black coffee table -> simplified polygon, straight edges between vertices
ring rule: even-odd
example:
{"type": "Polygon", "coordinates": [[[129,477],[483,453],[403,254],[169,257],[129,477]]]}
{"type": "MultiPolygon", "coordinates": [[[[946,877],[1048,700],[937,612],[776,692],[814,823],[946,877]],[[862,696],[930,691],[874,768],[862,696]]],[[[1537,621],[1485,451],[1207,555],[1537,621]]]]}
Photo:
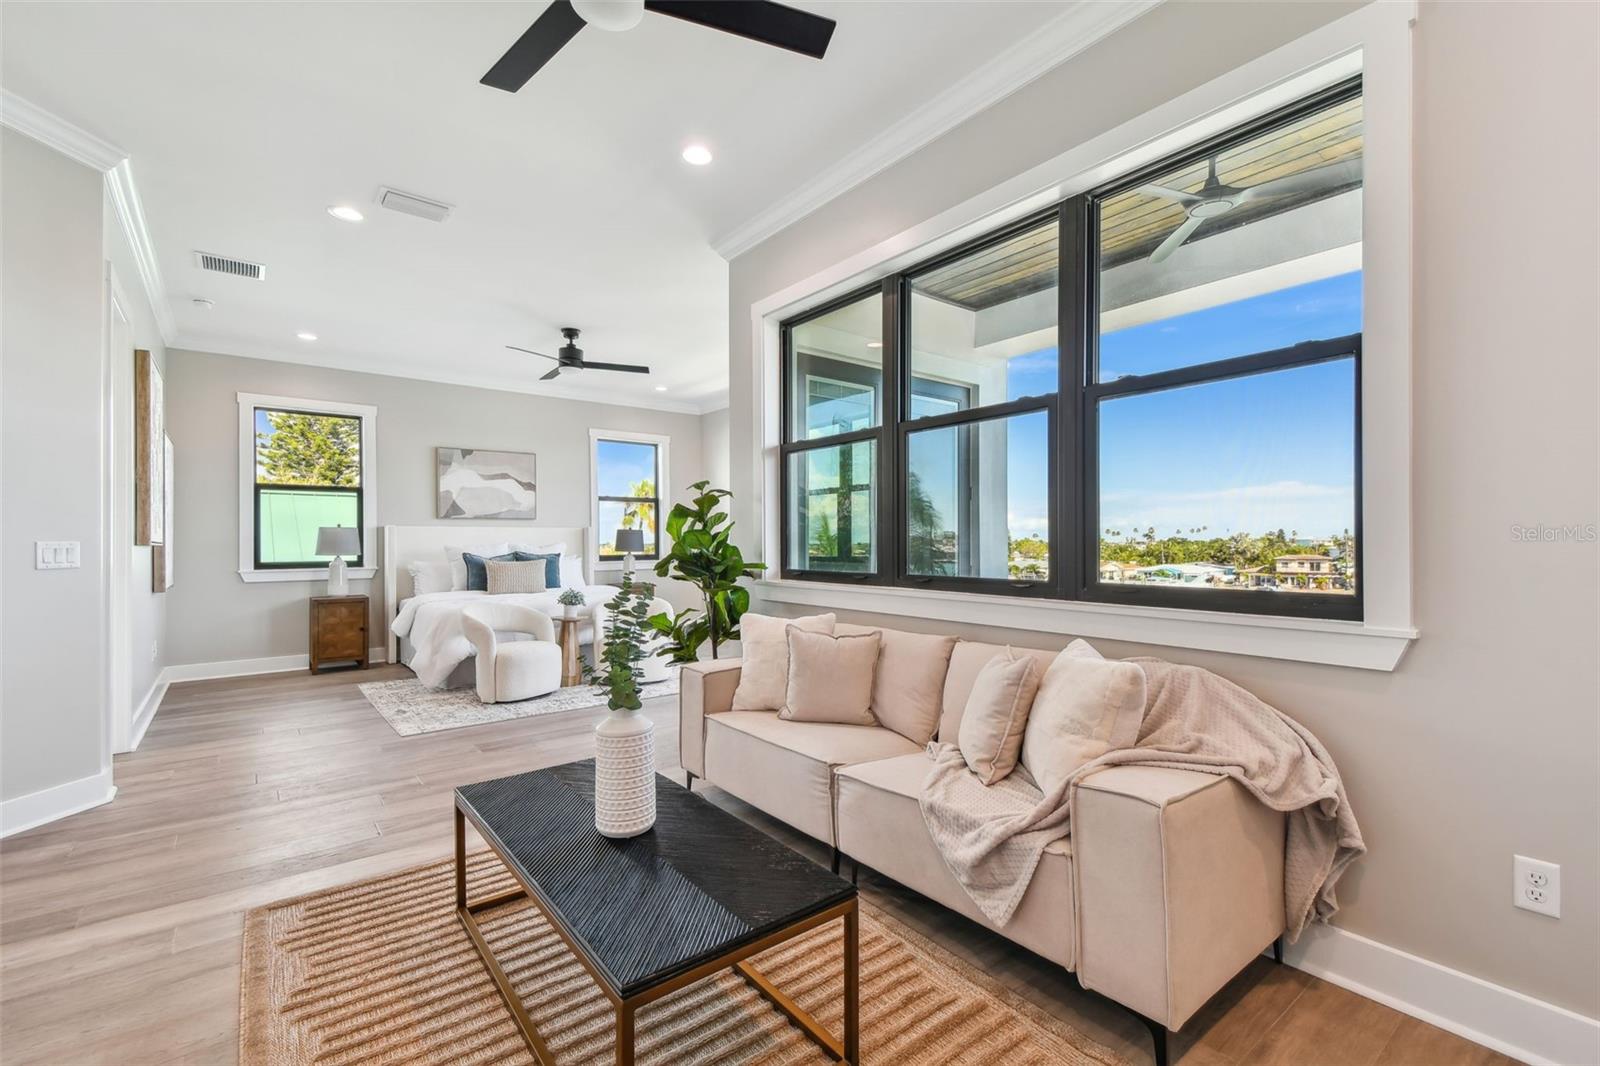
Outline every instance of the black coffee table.
{"type": "Polygon", "coordinates": [[[616,1063],[634,1063],[634,1023],[638,1008],[730,966],[836,1059],[859,1063],[859,932],[856,887],[765,834],[665,778],[657,776],[657,821],[652,831],[628,840],[607,839],[594,830],[594,769],[592,759],[459,787],[455,792],[456,903],[458,914],[538,1062],[554,1066],[552,1056],[481,932],[476,916],[491,908],[530,896],[616,1008],[616,1063]],[[840,1041],[747,961],[754,955],[837,918],[844,923],[844,1039],[840,1041]],[[465,821],[469,819],[519,883],[519,888],[469,902],[466,895],[465,821]]]}

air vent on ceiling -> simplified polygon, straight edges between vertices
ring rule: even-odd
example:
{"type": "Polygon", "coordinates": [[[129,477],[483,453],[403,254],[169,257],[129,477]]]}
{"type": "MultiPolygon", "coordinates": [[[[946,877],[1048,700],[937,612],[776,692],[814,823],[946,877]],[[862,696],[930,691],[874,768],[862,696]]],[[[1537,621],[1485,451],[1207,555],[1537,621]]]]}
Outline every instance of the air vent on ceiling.
{"type": "Polygon", "coordinates": [[[435,222],[442,222],[447,218],[453,209],[451,205],[438,201],[386,187],[381,187],[378,192],[377,201],[380,206],[403,213],[435,222]]]}
{"type": "Polygon", "coordinates": [[[197,265],[202,269],[249,279],[259,280],[264,278],[265,266],[261,264],[217,255],[196,250],[195,255],[197,265]]]}

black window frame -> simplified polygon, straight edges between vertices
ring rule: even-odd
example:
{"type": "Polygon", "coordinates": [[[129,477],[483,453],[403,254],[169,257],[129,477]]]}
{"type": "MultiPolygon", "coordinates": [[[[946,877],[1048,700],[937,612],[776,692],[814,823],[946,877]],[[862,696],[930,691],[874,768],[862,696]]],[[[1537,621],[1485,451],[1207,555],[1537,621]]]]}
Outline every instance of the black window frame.
{"type": "MultiPolygon", "coordinates": [[[[604,442],[644,446],[652,449],[654,471],[652,482],[656,490],[656,495],[649,497],[619,496],[596,494],[596,519],[598,523],[598,505],[609,502],[626,504],[648,504],[652,506],[656,525],[653,551],[634,553],[634,558],[639,561],[654,561],[659,559],[663,526],[663,516],[661,508],[661,444],[653,440],[639,440],[622,437],[609,437],[600,432],[594,439],[594,461],[598,464],[599,445],[604,442]]],[[[626,553],[598,554],[600,531],[597,526],[595,531],[597,553],[596,562],[616,562],[625,561],[626,553]]],[[[598,490],[598,466],[596,472],[596,489],[598,490]]]]}
{"type": "Polygon", "coordinates": [[[1363,94],[1358,75],[1038,212],[835,298],[780,323],[779,572],[784,580],[864,584],[1236,614],[1358,621],[1364,619],[1362,468],[1362,332],[1158,372],[1099,382],[1099,206],[1109,198],[1309,114],[1363,94]],[[1346,359],[1352,360],[1354,388],[1353,456],[1355,590],[1349,595],[1272,595],[1219,588],[1179,588],[1099,580],[1099,407],[1104,401],[1346,359]],[[912,279],[1053,220],[1058,224],[1059,272],[1057,315],[1058,382],[1054,395],[1032,396],[913,419],[908,416],[914,383],[908,350],[912,279]],[[1047,412],[1049,527],[1048,578],[1026,579],[920,575],[908,573],[906,515],[910,434],[926,430],[971,424],[1038,411],[1047,412]],[[793,328],[877,293],[883,298],[882,380],[894,385],[879,389],[879,424],[866,429],[816,438],[795,438],[793,393],[797,368],[793,328]],[[853,573],[791,566],[791,457],[796,454],[865,440],[876,441],[877,473],[876,569],[853,573]]]}
{"type": "Polygon", "coordinates": [[[353,560],[347,560],[347,567],[360,568],[366,565],[365,552],[367,543],[365,518],[366,474],[366,420],[364,416],[337,412],[285,407],[262,406],[258,404],[252,408],[252,470],[257,471],[252,487],[252,567],[257,570],[321,569],[329,565],[329,560],[310,559],[299,561],[264,562],[261,557],[262,542],[260,516],[262,490],[285,490],[346,495],[354,491],[356,502],[356,527],[362,548],[353,560]],[[254,434],[255,419],[261,412],[303,415],[320,418],[334,418],[356,422],[360,453],[358,482],[357,486],[329,486],[264,482],[260,480],[257,456],[259,441],[254,434]]]}

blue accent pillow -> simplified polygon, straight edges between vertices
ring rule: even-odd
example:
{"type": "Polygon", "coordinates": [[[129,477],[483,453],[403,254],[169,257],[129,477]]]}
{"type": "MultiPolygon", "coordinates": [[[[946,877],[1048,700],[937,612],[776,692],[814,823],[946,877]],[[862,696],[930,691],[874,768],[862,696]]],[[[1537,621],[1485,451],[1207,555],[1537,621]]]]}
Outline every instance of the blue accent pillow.
{"type": "Polygon", "coordinates": [[[466,586],[467,590],[488,591],[486,562],[491,560],[504,562],[517,561],[517,553],[508,553],[492,557],[486,557],[464,552],[462,558],[467,570],[467,582],[466,586]]]}
{"type": "Polygon", "coordinates": [[[557,554],[536,554],[520,551],[512,552],[517,562],[544,561],[546,566],[545,579],[545,586],[547,590],[558,591],[562,588],[560,573],[560,562],[561,556],[557,554]]]}

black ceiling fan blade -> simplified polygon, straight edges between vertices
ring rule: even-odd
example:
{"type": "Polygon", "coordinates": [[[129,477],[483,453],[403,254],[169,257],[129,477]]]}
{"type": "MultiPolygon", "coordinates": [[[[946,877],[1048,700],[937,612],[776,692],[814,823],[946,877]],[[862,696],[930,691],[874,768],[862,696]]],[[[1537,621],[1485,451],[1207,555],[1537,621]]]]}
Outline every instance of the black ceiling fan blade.
{"type": "Polygon", "coordinates": [[[638,365],[609,363],[586,361],[581,364],[584,369],[628,372],[649,374],[650,370],[647,366],[638,365]]]}
{"type": "Polygon", "coordinates": [[[544,381],[552,380],[558,377],[563,367],[557,366],[541,376],[539,380],[544,381]]]}
{"type": "Polygon", "coordinates": [[[836,26],[834,20],[768,0],[645,0],[645,9],[819,59],[823,58],[836,26]]]}
{"type": "Polygon", "coordinates": [[[482,84],[513,93],[517,91],[585,26],[585,22],[577,13],[569,0],[554,0],[550,5],[480,80],[482,84]]]}
{"type": "Polygon", "coordinates": [[[544,358],[558,361],[556,357],[532,350],[512,345],[505,345],[507,349],[521,352],[544,358]]]}

